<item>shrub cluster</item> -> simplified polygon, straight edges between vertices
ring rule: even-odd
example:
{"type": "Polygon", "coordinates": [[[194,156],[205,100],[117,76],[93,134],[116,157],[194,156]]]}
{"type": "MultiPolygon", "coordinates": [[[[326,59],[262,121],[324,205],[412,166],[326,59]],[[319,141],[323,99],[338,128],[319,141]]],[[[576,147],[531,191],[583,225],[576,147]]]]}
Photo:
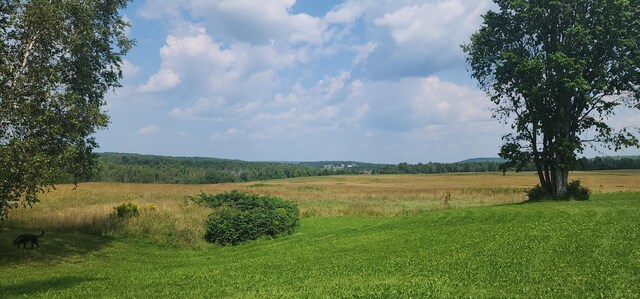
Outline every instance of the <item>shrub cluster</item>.
{"type": "Polygon", "coordinates": [[[590,196],[590,191],[588,188],[581,186],[580,180],[575,180],[568,184],[567,191],[566,195],[562,198],[553,198],[539,185],[527,191],[528,200],[533,201],[541,200],[546,199],[567,199],[584,200],[588,200],[590,196]]]}
{"type": "Polygon", "coordinates": [[[114,208],[114,213],[113,215],[120,218],[128,218],[138,216],[140,213],[140,209],[138,204],[130,202],[127,202],[122,204],[115,207],[114,208]]]}
{"type": "Polygon", "coordinates": [[[567,191],[567,197],[572,198],[576,200],[588,200],[590,196],[590,191],[588,188],[581,186],[581,184],[580,180],[575,180],[568,184],[567,191]]]}
{"type": "Polygon", "coordinates": [[[549,197],[549,196],[544,189],[540,185],[536,185],[536,186],[526,192],[527,197],[529,201],[536,201],[545,199],[549,197]]]}
{"type": "Polygon", "coordinates": [[[205,239],[209,242],[224,245],[230,244],[235,245],[247,240],[254,240],[262,236],[275,237],[282,234],[292,234],[299,226],[299,212],[297,207],[293,204],[276,197],[256,195],[235,191],[215,195],[211,195],[203,193],[192,200],[214,208],[214,212],[210,214],[205,224],[205,239]]]}

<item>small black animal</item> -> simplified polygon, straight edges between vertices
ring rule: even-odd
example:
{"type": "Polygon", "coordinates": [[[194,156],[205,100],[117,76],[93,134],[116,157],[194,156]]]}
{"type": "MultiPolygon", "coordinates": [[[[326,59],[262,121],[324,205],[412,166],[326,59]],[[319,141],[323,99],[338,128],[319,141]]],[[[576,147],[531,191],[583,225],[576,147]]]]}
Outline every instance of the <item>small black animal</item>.
{"type": "Polygon", "coordinates": [[[13,242],[13,244],[20,246],[20,244],[23,244],[23,250],[26,246],[26,242],[31,242],[31,249],[33,249],[34,243],[37,247],[35,248],[39,248],[38,239],[38,237],[40,237],[44,235],[44,231],[41,232],[43,233],[39,235],[31,234],[23,234],[18,236],[13,242]]]}

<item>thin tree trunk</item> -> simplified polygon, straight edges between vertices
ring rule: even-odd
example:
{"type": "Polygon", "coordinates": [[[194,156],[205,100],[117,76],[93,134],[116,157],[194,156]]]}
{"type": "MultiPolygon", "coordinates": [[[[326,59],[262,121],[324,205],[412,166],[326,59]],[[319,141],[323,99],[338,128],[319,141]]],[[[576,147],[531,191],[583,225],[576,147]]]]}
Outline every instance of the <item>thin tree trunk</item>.
{"type": "Polygon", "coordinates": [[[550,144],[548,136],[545,133],[543,136],[543,144],[542,163],[544,167],[544,180],[545,184],[542,186],[548,195],[553,194],[552,179],[550,173],[549,156],[550,144]]]}

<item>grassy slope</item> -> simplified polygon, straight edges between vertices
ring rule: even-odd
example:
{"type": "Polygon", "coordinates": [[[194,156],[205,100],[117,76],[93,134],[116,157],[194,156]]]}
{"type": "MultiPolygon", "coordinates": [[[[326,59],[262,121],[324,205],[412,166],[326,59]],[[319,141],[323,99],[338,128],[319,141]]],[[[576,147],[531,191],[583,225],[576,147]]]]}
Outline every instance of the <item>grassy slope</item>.
{"type": "Polygon", "coordinates": [[[17,249],[9,245],[13,231],[0,233],[0,296],[73,297],[320,297],[405,297],[450,296],[497,297],[501,296],[550,297],[639,297],[640,291],[640,193],[597,194],[590,202],[550,202],[448,210],[416,215],[387,218],[355,217],[325,217],[303,219],[301,230],[294,235],[272,240],[261,240],[235,247],[211,247],[196,251],[151,245],[143,240],[116,240],[79,234],[51,233],[42,238],[42,248],[35,250],[17,249]]]}

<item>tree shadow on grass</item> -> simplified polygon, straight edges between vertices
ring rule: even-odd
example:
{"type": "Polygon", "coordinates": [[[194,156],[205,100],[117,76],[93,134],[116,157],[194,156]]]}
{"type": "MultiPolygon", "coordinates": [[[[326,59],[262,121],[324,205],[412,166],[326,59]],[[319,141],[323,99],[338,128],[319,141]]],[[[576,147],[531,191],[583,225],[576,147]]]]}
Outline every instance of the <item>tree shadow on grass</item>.
{"type": "Polygon", "coordinates": [[[0,289],[0,294],[9,297],[16,297],[21,296],[25,297],[30,296],[37,295],[41,293],[66,289],[71,288],[84,282],[97,280],[96,279],[83,277],[71,276],[60,277],[43,280],[33,280],[1,288],[0,289]]]}
{"type": "Polygon", "coordinates": [[[589,202],[589,200],[578,200],[571,198],[543,198],[545,199],[527,200],[523,201],[515,204],[520,205],[527,205],[546,204],[554,203],[571,202],[589,202]]]}
{"type": "Polygon", "coordinates": [[[75,260],[82,256],[95,253],[108,246],[113,240],[112,238],[80,233],[52,232],[45,232],[45,235],[39,238],[38,242],[41,247],[32,249],[29,241],[24,249],[20,246],[12,244],[15,237],[25,232],[11,229],[2,229],[0,232],[0,267],[5,266],[29,264],[33,263],[46,264],[75,260]]]}

